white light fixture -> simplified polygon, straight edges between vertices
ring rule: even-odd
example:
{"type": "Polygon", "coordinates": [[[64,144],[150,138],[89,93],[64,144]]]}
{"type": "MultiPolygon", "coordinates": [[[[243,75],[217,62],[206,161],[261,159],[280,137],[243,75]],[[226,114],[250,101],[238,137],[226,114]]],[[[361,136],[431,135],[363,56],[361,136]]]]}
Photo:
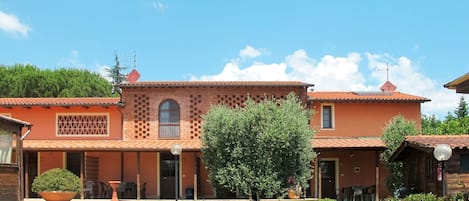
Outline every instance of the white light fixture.
{"type": "Polygon", "coordinates": [[[182,150],[182,146],[179,144],[173,144],[171,148],[171,153],[176,156],[181,154],[182,150]]]}
{"type": "Polygon", "coordinates": [[[452,155],[452,151],[451,147],[447,144],[438,144],[435,148],[433,153],[436,160],[440,161],[444,161],[448,160],[451,156],[452,155]]]}

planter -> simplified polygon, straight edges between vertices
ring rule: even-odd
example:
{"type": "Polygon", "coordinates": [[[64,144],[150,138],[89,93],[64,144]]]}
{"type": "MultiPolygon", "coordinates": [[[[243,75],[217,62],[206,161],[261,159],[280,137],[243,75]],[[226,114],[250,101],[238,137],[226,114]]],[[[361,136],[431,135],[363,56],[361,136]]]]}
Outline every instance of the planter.
{"type": "Polygon", "coordinates": [[[73,199],[76,195],[78,193],[74,192],[70,192],[52,191],[41,191],[43,192],[39,192],[39,194],[44,200],[49,201],[69,201],[73,199]]]}
{"type": "Polygon", "coordinates": [[[291,199],[299,199],[300,195],[294,190],[293,189],[289,189],[288,192],[288,198],[291,199]]]}

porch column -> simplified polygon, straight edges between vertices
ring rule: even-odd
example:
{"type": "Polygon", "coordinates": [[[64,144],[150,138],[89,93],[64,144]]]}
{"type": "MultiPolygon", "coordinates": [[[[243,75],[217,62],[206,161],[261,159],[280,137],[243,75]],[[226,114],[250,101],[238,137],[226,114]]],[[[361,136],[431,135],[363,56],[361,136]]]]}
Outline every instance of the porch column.
{"type": "Polygon", "coordinates": [[[376,185],[375,192],[376,190],[375,195],[375,201],[378,201],[379,199],[379,182],[380,184],[379,180],[380,178],[379,169],[379,152],[375,150],[375,177],[376,175],[375,180],[375,187],[376,185]]]}
{"type": "MultiPolygon", "coordinates": [[[[80,157],[80,184],[83,190],[84,184],[84,167],[85,169],[84,160],[84,152],[81,152],[80,157]]],[[[80,196],[81,199],[84,199],[85,195],[85,192],[83,191],[81,191],[80,196]]]]}
{"type": "Polygon", "coordinates": [[[140,153],[141,152],[137,151],[137,190],[136,188],[137,192],[137,200],[140,200],[141,198],[141,186],[140,181],[141,183],[140,172],[140,153]]]}

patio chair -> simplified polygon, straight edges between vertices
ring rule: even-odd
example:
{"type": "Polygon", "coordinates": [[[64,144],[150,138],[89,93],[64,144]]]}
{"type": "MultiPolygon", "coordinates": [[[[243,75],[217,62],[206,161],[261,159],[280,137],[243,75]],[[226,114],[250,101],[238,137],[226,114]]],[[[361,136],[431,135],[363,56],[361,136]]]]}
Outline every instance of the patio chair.
{"type": "Polygon", "coordinates": [[[83,189],[84,194],[85,192],[85,199],[86,197],[91,198],[95,198],[94,191],[94,185],[95,185],[93,181],[87,181],[86,180],[85,185],[83,189]]]}
{"type": "Polygon", "coordinates": [[[363,188],[360,186],[354,186],[353,188],[352,186],[353,192],[353,196],[352,200],[355,201],[356,201],[357,196],[360,200],[360,201],[364,201],[364,199],[363,188]]]}

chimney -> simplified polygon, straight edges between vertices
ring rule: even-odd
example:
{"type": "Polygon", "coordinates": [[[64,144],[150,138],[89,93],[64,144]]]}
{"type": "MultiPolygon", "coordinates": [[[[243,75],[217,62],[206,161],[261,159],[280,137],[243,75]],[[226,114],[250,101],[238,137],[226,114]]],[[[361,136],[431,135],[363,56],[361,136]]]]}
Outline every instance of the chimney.
{"type": "Polygon", "coordinates": [[[396,91],[397,87],[389,81],[386,81],[380,88],[381,91],[384,92],[392,92],[396,91]]]}

